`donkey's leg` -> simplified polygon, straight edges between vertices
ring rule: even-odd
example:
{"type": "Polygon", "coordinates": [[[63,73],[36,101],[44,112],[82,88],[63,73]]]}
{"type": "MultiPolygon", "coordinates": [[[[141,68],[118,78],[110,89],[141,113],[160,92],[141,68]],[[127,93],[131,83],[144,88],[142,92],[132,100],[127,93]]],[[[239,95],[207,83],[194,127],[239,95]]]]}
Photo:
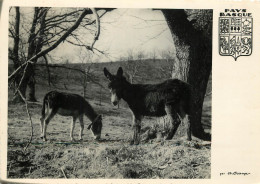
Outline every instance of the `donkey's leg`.
{"type": "Polygon", "coordinates": [[[71,141],[75,141],[75,139],[73,137],[73,132],[74,130],[77,117],[73,116],[72,123],[71,124],[71,128],[70,135],[71,141]]]}
{"type": "Polygon", "coordinates": [[[83,118],[83,114],[79,116],[80,128],[79,136],[79,140],[82,140],[83,133],[84,127],[83,118]]]}
{"type": "Polygon", "coordinates": [[[43,134],[44,122],[46,118],[46,113],[48,117],[49,113],[49,109],[48,104],[45,110],[44,108],[44,112],[47,108],[47,112],[43,113],[45,114],[43,115],[42,116],[40,119],[41,133],[41,139],[43,136],[43,134]]]}
{"type": "Polygon", "coordinates": [[[178,117],[177,113],[173,105],[166,105],[165,108],[166,113],[169,118],[170,122],[170,126],[168,134],[165,138],[167,140],[173,139],[172,138],[175,134],[180,124],[181,123],[179,118],[178,117]]]}
{"type": "Polygon", "coordinates": [[[186,123],[187,135],[187,140],[190,141],[192,140],[191,135],[191,128],[190,119],[188,114],[186,114],[184,120],[185,118],[186,123]]]}
{"type": "Polygon", "coordinates": [[[137,115],[134,115],[133,113],[133,126],[132,126],[134,131],[133,132],[133,136],[131,141],[130,144],[133,144],[138,145],[140,143],[140,139],[141,125],[141,121],[142,117],[137,115]]]}
{"type": "Polygon", "coordinates": [[[45,119],[44,121],[45,118],[43,116],[40,120],[41,132],[41,138],[43,134],[43,127],[44,123],[45,119]]]}
{"type": "Polygon", "coordinates": [[[47,126],[52,118],[53,118],[57,111],[56,109],[52,109],[51,111],[50,109],[50,112],[47,117],[44,121],[43,129],[43,133],[42,138],[43,136],[43,141],[47,141],[46,136],[47,126]]]}
{"type": "Polygon", "coordinates": [[[191,141],[192,137],[191,139],[191,128],[189,115],[185,112],[183,107],[181,105],[180,110],[180,114],[179,112],[180,117],[184,123],[186,127],[187,135],[187,140],[190,141],[191,141]]]}

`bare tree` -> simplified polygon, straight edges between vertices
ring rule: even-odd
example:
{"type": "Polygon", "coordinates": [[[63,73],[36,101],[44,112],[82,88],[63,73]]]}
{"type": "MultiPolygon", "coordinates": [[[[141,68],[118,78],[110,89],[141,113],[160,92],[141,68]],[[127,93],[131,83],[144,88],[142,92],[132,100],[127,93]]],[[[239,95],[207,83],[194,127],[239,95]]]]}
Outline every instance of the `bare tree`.
{"type": "MultiPolygon", "coordinates": [[[[8,77],[9,81],[14,79],[17,87],[23,96],[25,96],[27,87],[29,87],[29,100],[35,101],[35,79],[34,81],[35,64],[39,58],[44,56],[55,48],[61,43],[65,41],[75,45],[82,46],[89,50],[93,51],[95,50],[94,45],[100,34],[100,19],[106,12],[112,9],[96,9],[92,8],[78,9],[69,8],[65,9],[45,8],[41,8],[35,7],[32,20],[23,20],[25,22],[20,30],[19,38],[20,42],[18,44],[15,36],[16,34],[13,28],[16,28],[18,24],[21,20],[17,18],[15,20],[15,27],[10,20],[10,28],[9,26],[10,38],[14,39],[13,48],[9,55],[15,60],[14,63],[20,63],[14,66],[14,72],[8,77]],[[74,32],[88,30],[89,32],[83,35],[93,35],[86,43],[82,43],[80,36],[74,32]],[[15,46],[20,44],[19,49],[19,59],[11,56],[16,51],[15,46]],[[28,41],[25,41],[24,35],[28,35],[28,41]],[[97,10],[102,10],[100,16],[97,12],[97,10]],[[31,25],[30,30],[27,30],[27,25],[31,25]],[[21,34],[21,30],[23,27],[23,34],[21,34]],[[96,29],[91,28],[92,24],[96,29]],[[92,14],[95,16],[87,16],[92,14]]],[[[19,9],[16,9],[16,18],[20,15],[19,9]]],[[[16,90],[15,96],[20,100],[19,95],[16,90]]]]}
{"type": "Polygon", "coordinates": [[[142,67],[142,62],[145,55],[143,51],[141,50],[139,51],[135,54],[133,49],[129,49],[127,52],[127,58],[123,65],[124,69],[125,72],[130,81],[130,83],[134,83],[134,81],[138,78],[140,79],[141,76],[139,75],[141,67],[142,67]]]}
{"type": "Polygon", "coordinates": [[[93,56],[90,52],[86,55],[80,54],[79,57],[80,62],[81,60],[81,64],[80,66],[81,70],[85,73],[81,73],[81,79],[79,81],[81,85],[83,88],[83,95],[85,99],[87,96],[87,86],[90,81],[89,77],[94,78],[94,74],[92,73],[94,72],[92,68],[93,64],[93,59],[92,61],[93,56]]]}
{"type": "Polygon", "coordinates": [[[157,58],[157,52],[156,48],[153,48],[151,52],[150,51],[150,56],[153,62],[155,62],[157,58]]]}
{"type": "Polygon", "coordinates": [[[175,72],[175,68],[174,66],[176,62],[176,53],[170,48],[166,48],[168,49],[161,50],[159,53],[162,59],[162,60],[166,63],[161,66],[160,65],[161,74],[163,78],[175,78],[172,76],[175,72]]]}
{"type": "Polygon", "coordinates": [[[145,55],[144,51],[140,50],[137,52],[137,59],[138,61],[142,61],[144,59],[145,55]]]}
{"type": "Polygon", "coordinates": [[[134,59],[134,50],[132,49],[128,49],[127,52],[127,61],[133,61],[134,59]]]}

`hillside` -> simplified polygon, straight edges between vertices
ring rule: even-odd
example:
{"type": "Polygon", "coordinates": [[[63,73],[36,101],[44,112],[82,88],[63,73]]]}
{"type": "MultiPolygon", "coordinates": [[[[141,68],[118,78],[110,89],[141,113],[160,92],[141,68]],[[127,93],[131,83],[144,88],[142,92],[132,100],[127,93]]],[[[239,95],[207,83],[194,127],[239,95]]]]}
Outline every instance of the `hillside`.
{"type": "MultiPolygon", "coordinates": [[[[36,67],[36,78],[37,84],[36,97],[41,101],[44,94],[51,90],[56,89],[58,90],[71,92],[83,95],[83,75],[79,72],[68,69],[55,67],[50,67],[50,74],[52,83],[48,87],[48,78],[47,71],[46,67],[41,65],[36,67]]],[[[84,68],[88,68],[91,64],[91,75],[92,80],[88,79],[86,97],[87,99],[96,101],[98,103],[110,103],[110,93],[107,87],[108,80],[104,77],[103,71],[104,67],[108,68],[110,72],[115,74],[119,66],[123,67],[124,73],[128,80],[125,62],[117,62],[100,63],[86,64],[66,64],[61,65],[70,68],[75,68],[83,70],[84,68]]],[[[159,83],[169,78],[170,78],[170,74],[166,74],[162,72],[161,68],[167,68],[167,63],[163,60],[156,60],[155,62],[151,60],[144,60],[139,64],[137,76],[133,83],[148,83],[150,84],[159,83]]],[[[210,113],[205,113],[207,111],[204,111],[204,116],[211,119],[211,102],[212,80],[211,75],[210,77],[207,89],[207,95],[204,101],[204,108],[210,113]]],[[[205,122],[203,117],[203,124],[207,124],[206,126],[211,127],[211,122],[205,122]]],[[[122,100],[119,106],[128,107],[123,100],[122,100]]]]}
{"type": "MultiPolygon", "coordinates": [[[[25,153],[22,150],[29,140],[31,133],[30,122],[27,115],[26,109],[24,104],[13,104],[11,101],[13,91],[9,89],[8,118],[8,156],[7,163],[8,177],[13,178],[123,178],[210,178],[210,171],[211,143],[209,142],[200,140],[194,137],[191,142],[187,142],[182,128],[180,128],[172,140],[167,141],[158,137],[148,142],[143,142],[137,146],[129,146],[129,139],[132,133],[131,127],[132,121],[132,116],[126,104],[122,101],[119,109],[110,105],[110,95],[107,86],[107,80],[103,73],[103,68],[106,67],[114,74],[118,67],[125,64],[122,62],[114,62],[112,63],[96,63],[91,65],[92,71],[92,78],[95,82],[89,80],[87,88],[87,99],[96,111],[102,115],[103,127],[100,141],[94,141],[92,135],[88,129],[84,129],[83,141],[79,141],[77,137],[79,130],[79,125],[77,122],[74,131],[75,142],[71,142],[69,137],[71,118],[57,115],[51,120],[47,130],[47,142],[43,142],[40,136],[40,131],[41,103],[44,95],[51,90],[57,90],[75,93],[83,95],[83,88],[81,84],[83,76],[78,72],[64,68],[82,68],[82,65],[76,64],[62,65],[62,68],[50,67],[51,78],[52,84],[48,85],[48,77],[46,67],[42,66],[36,66],[36,98],[40,103],[33,103],[28,105],[33,124],[33,133],[32,142],[25,153]]],[[[146,60],[139,67],[139,77],[133,82],[144,83],[157,83],[166,79],[165,75],[161,74],[160,67],[166,64],[158,60],[155,62],[146,60]]],[[[208,95],[205,99],[202,118],[202,122],[204,127],[207,132],[211,132],[211,95],[208,95]]],[[[148,127],[158,123],[165,118],[156,118],[146,117],[142,122],[143,132],[148,127]]],[[[86,128],[90,121],[85,117],[84,120],[86,128]]],[[[211,91],[211,77],[208,86],[208,91],[211,91]]],[[[83,66],[88,67],[90,63],[83,66]]],[[[184,127],[183,123],[180,127],[184,127]]]]}

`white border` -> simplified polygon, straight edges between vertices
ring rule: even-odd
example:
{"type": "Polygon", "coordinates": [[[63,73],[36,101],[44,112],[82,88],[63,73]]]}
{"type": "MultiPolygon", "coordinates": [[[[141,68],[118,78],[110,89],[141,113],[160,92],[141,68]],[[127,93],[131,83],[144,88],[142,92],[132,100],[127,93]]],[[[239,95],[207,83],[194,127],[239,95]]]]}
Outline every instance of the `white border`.
{"type": "Polygon", "coordinates": [[[171,180],[167,179],[159,180],[103,180],[97,179],[93,180],[87,179],[70,180],[60,179],[13,179],[7,180],[12,182],[49,183],[115,183],[192,183],[260,183],[260,138],[260,53],[260,36],[259,32],[260,28],[260,5],[259,1],[217,1],[187,0],[183,1],[179,0],[149,0],[131,0],[124,1],[116,0],[80,0],[76,1],[66,0],[5,0],[2,5],[0,32],[1,39],[0,61],[1,65],[0,80],[1,87],[0,94],[0,121],[1,125],[0,132],[0,156],[1,160],[0,169],[0,178],[5,180],[6,174],[7,155],[6,151],[7,145],[7,93],[8,59],[7,55],[8,47],[8,10],[8,6],[42,6],[75,7],[105,7],[128,8],[158,8],[213,9],[214,14],[213,25],[213,54],[212,83],[213,87],[212,114],[212,154],[211,179],[183,180],[171,180]],[[219,12],[223,12],[225,8],[241,8],[246,9],[253,14],[254,23],[253,52],[250,57],[239,57],[236,63],[232,57],[222,56],[218,55],[218,22],[219,12]],[[250,176],[228,176],[220,177],[218,173],[227,171],[250,172],[250,176]]]}

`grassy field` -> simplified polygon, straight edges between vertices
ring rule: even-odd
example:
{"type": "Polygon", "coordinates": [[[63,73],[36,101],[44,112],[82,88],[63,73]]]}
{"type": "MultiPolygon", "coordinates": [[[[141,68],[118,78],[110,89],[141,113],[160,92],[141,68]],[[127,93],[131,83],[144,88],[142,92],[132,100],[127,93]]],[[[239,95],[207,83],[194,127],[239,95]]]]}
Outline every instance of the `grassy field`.
{"type": "MultiPolygon", "coordinates": [[[[70,117],[63,117],[58,115],[53,118],[48,127],[47,134],[48,141],[44,142],[39,138],[40,134],[40,121],[41,103],[29,104],[29,110],[31,114],[33,123],[33,136],[32,143],[24,153],[22,150],[28,141],[31,133],[30,124],[24,104],[15,104],[11,103],[12,93],[10,89],[9,93],[8,116],[8,166],[7,164],[8,177],[13,178],[210,178],[210,173],[211,163],[210,159],[211,153],[211,143],[194,138],[191,142],[187,142],[181,127],[172,140],[167,141],[157,138],[136,146],[130,146],[128,142],[132,131],[131,128],[132,120],[130,111],[124,102],[120,103],[120,108],[114,107],[110,104],[109,91],[102,88],[98,85],[90,82],[88,85],[87,99],[96,111],[103,115],[103,129],[100,141],[94,141],[90,131],[86,129],[84,131],[83,141],[79,142],[70,142],[69,134],[71,119],[70,117]]],[[[36,94],[37,99],[41,102],[44,94],[50,90],[56,89],[69,92],[77,93],[82,95],[82,87],[79,82],[79,75],[64,69],[59,68],[51,69],[51,73],[56,86],[48,86],[46,80],[46,70],[42,67],[37,67],[37,79],[36,94]]],[[[142,68],[142,76],[139,82],[148,83],[158,82],[164,80],[159,74],[158,68],[161,64],[157,62],[152,65],[145,64],[142,68]]],[[[103,74],[102,69],[104,66],[116,70],[120,63],[108,63],[104,64],[94,64],[93,70],[97,80],[102,86],[106,87],[106,80],[103,74]]],[[[207,132],[211,132],[211,96],[207,96],[204,103],[202,123],[207,132]]],[[[142,127],[147,127],[160,122],[160,119],[146,117],[142,123],[142,127]]],[[[76,140],[79,132],[79,123],[77,123],[74,132],[74,136],[76,140]]],[[[85,117],[85,128],[90,123],[85,117]]],[[[211,91],[211,79],[207,90],[211,91]]]]}

